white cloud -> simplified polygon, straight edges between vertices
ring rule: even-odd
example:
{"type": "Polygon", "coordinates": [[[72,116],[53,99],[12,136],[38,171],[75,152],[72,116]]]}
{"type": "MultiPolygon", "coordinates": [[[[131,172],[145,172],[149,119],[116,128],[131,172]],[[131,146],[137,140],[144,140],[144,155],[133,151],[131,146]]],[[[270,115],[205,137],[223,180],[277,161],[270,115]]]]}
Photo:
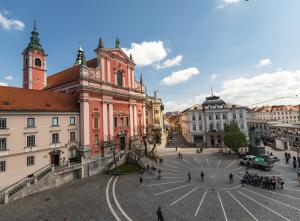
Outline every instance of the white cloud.
{"type": "Polygon", "coordinates": [[[18,30],[23,30],[25,28],[25,24],[21,21],[20,20],[10,19],[5,16],[5,13],[1,13],[0,11],[0,27],[1,25],[4,29],[9,30],[13,30],[11,29],[18,30]]]}
{"type": "Polygon", "coordinates": [[[241,0],[222,0],[223,3],[228,4],[236,4],[241,2],[241,0]]]}
{"type": "Polygon", "coordinates": [[[8,84],[3,82],[0,82],[0,86],[8,86],[8,84]]]}
{"type": "Polygon", "coordinates": [[[13,80],[13,76],[12,75],[8,75],[4,77],[4,79],[9,81],[13,80]]]}
{"type": "Polygon", "coordinates": [[[255,67],[259,68],[270,65],[272,64],[271,60],[268,58],[263,58],[265,59],[261,59],[257,65],[255,67]]]}
{"type": "Polygon", "coordinates": [[[217,74],[213,74],[211,77],[211,81],[214,81],[217,76],[217,74]]]}
{"type": "MultiPolygon", "coordinates": [[[[259,74],[248,78],[244,77],[223,81],[221,90],[217,91],[215,94],[221,97],[226,102],[232,102],[238,104],[245,105],[249,105],[270,100],[277,98],[285,98],[283,99],[273,100],[260,105],[273,104],[300,104],[300,91],[299,87],[300,77],[300,70],[285,70],[272,73],[259,74]],[[297,94],[299,98],[286,98],[287,97],[295,97],[297,94]]],[[[194,98],[196,102],[202,102],[208,94],[202,94],[194,98]]]]}
{"type": "Polygon", "coordinates": [[[185,82],[186,81],[191,78],[191,77],[199,74],[199,70],[198,69],[194,67],[190,67],[190,68],[185,69],[175,72],[174,72],[169,76],[165,77],[161,82],[162,85],[173,85],[185,82]]]}
{"type": "Polygon", "coordinates": [[[218,9],[222,9],[226,6],[224,5],[219,5],[215,8],[218,9]]]}
{"type": "Polygon", "coordinates": [[[156,67],[158,69],[163,69],[168,68],[174,66],[176,66],[180,65],[181,62],[183,57],[182,55],[177,55],[177,56],[171,59],[168,59],[163,62],[161,66],[159,63],[156,67]]]}
{"type": "Polygon", "coordinates": [[[166,49],[165,49],[162,41],[155,41],[147,42],[145,41],[141,43],[131,43],[131,48],[123,48],[123,49],[128,56],[132,54],[134,62],[139,66],[145,66],[150,65],[156,62],[158,62],[164,59],[167,55],[166,49]]]}
{"type": "Polygon", "coordinates": [[[164,102],[164,104],[165,112],[172,111],[181,111],[191,106],[192,105],[186,104],[178,104],[174,101],[168,101],[164,102]]]}

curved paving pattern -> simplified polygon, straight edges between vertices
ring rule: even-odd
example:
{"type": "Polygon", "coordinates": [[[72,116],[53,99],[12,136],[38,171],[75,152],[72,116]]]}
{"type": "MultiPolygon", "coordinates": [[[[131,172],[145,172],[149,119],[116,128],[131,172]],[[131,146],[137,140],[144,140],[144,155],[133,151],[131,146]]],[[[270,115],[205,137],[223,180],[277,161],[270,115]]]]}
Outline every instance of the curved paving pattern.
{"type": "MultiPolygon", "coordinates": [[[[244,220],[270,220],[274,221],[281,220],[299,220],[300,214],[300,190],[295,186],[294,182],[289,182],[285,189],[272,191],[250,186],[241,187],[240,182],[240,177],[245,171],[245,167],[239,165],[239,160],[208,155],[192,154],[188,155],[186,154],[183,159],[179,159],[174,155],[165,156],[165,161],[161,164],[157,165],[162,171],[162,178],[158,179],[154,176],[148,173],[144,173],[144,186],[138,187],[139,176],[135,175],[119,177],[117,185],[115,187],[116,196],[126,215],[122,214],[121,220],[155,220],[155,213],[158,206],[162,206],[163,212],[166,220],[178,220],[182,221],[187,220],[244,220]],[[228,176],[231,171],[234,175],[234,182],[230,184],[228,176]],[[187,181],[187,172],[191,172],[191,183],[187,181]],[[200,175],[201,170],[205,173],[205,177],[202,182],[200,175]]],[[[270,172],[256,171],[258,174],[271,175],[277,175],[282,171],[275,168],[270,172]]]]}

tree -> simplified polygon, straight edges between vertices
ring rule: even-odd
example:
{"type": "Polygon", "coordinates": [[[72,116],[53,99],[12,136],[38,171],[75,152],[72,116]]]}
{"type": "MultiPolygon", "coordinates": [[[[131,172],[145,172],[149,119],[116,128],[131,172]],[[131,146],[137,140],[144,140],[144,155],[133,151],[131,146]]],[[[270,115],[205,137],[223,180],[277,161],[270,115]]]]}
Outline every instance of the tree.
{"type": "Polygon", "coordinates": [[[245,134],[241,132],[239,127],[237,123],[233,122],[230,122],[230,124],[226,126],[225,125],[224,132],[225,132],[224,139],[224,144],[232,150],[237,154],[238,154],[240,146],[241,147],[245,147],[247,144],[247,140],[245,134]]]}

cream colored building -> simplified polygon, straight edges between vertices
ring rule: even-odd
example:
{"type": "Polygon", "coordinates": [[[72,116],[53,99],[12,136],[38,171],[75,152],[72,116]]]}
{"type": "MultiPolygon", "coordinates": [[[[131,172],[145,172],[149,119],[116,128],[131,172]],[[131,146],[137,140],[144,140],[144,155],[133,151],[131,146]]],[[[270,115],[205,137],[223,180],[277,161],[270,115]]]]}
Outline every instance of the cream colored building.
{"type": "Polygon", "coordinates": [[[276,120],[279,121],[283,123],[288,123],[292,124],[299,123],[299,106],[291,105],[274,105],[272,106],[265,106],[254,108],[246,114],[249,119],[274,120],[272,121],[276,120]]]}
{"type": "Polygon", "coordinates": [[[149,130],[153,130],[158,132],[161,133],[163,129],[163,114],[162,112],[164,108],[162,103],[161,98],[159,98],[156,96],[147,96],[146,103],[146,121],[147,129],[149,130]]]}
{"type": "Polygon", "coordinates": [[[50,164],[60,166],[76,160],[81,157],[76,154],[79,147],[79,106],[77,101],[70,95],[54,92],[38,91],[18,88],[6,87],[0,87],[0,190],[20,180],[50,164]]]}

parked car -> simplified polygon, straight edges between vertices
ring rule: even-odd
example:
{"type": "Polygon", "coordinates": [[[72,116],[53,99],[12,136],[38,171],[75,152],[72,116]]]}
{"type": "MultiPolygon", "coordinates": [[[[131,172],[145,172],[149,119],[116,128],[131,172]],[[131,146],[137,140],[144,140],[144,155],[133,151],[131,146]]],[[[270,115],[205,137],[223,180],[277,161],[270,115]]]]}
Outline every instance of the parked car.
{"type": "Polygon", "coordinates": [[[258,156],[262,158],[263,158],[267,161],[273,163],[280,161],[280,159],[278,157],[265,154],[261,155],[258,156]]]}
{"type": "Polygon", "coordinates": [[[268,170],[272,168],[273,167],[273,163],[264,159],[264,158],[257,156],[250,155],[246,156],[240,160],[240,164],[242,165],[246,165],[250,167],[254,167],[256,168],[268,170]]]}

